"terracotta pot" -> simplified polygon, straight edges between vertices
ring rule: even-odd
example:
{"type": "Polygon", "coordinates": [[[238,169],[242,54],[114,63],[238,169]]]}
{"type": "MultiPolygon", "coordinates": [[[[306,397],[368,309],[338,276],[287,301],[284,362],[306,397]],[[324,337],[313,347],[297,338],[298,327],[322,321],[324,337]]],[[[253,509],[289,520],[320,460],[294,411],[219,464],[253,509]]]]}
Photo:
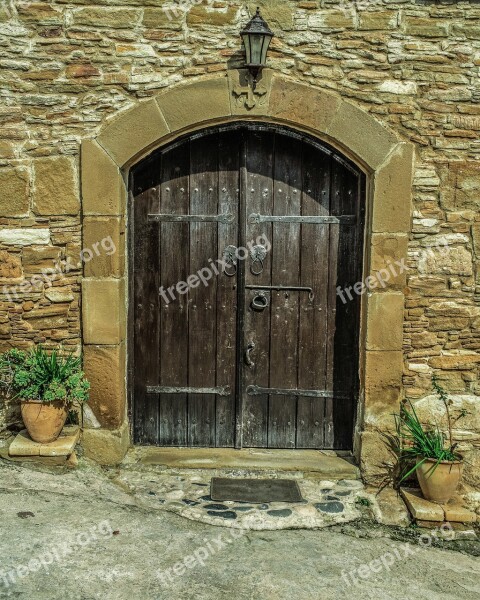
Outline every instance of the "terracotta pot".
{"type": "MultiPolygon", "coordinates": [[[[436,459],[427,459],[416,471],[418,480],[424,497],[428,500],[438,503],[445,503],[449,501],[457,489],[463,472],[463,461],[441,461],[435,469],[436,459]]],[[[419,457],[417,461],[423,460],[419,457]]]]}
{"type": "Polygon", "coordinates": [[[25,400],[21,402],[21,412],[24,423],[30,436],[35,442],[44,443],[48,443],[56,440],[60,434],[65,423],[68,413],[67,403],[61,401],[57,401],[49,403],[43,403],[37,400],[25,400]]]}

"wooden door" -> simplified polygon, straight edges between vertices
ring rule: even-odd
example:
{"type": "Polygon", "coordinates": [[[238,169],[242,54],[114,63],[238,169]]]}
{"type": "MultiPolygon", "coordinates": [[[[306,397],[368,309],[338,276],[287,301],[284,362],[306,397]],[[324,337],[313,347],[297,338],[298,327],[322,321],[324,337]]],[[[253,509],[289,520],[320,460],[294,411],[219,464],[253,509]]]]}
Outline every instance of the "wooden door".
{"type": "Polygon", "coordinates": [[[351,286],[361,279],[364,175],[330,148],[288,130],[253,123],[213,129],[185,138],[142,161],[131,172],[131,330],[133,349],[130,359],[130,379],[135,443],[159,445],[229,447],[320,448],[351,449],[358,387],[359,296],[344,303],[336,290],[351,286]]]}

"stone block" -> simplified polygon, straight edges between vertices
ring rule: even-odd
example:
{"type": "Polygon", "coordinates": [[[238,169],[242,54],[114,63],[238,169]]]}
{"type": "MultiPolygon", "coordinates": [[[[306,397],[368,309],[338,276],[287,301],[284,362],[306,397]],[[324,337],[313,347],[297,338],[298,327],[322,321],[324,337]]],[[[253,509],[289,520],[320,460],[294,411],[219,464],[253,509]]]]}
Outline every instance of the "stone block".
{"type": "Polygon", "coordinates": [[[261,10],[262,17],[269,23],[271,29],[276,30],[277,28],[286,31],[291,30],[293,26],[294,8],[287,2],[279,2],[268,0],[257,0],[249,3],[250,13],[251,15],[255,14],[256,8],[259,6],[261,10]]]}
{"type": "Polygon", "coordinates": [[[40,246],[26,246],[22,252],[22,260],[26,274],[42,273],[43,269],[55,269],[57,264],[60,259],[61,252],[61,248],[54,246],[38,247],[40,246]]]}
{"type": "Polygon", "coordinates": [[[144,27],[155,29],[171,29],[179,31],[182,29],[182,23],[184,19],[185,12],[179,7],[173,6],[165,6],[164,8],[146,7],[144,10],[142,23],[144,27]]]}
{"type": "Polygon", "coordinates": [[[77,175],[73,159],[66,157],[53,157],[51,158],[39,158],[34,160],[34,193],[33,210],[38,215],[78,215],[80,208],[77,175]]]}
{"type": "Polygon", "coordinates": [[[100,145],[95,140],[86,140],[82,141],[81,156],[82,186],[82,206],[84,215],[121,215],[125,214],[126,196],[126,186],[118,166],[100,145]]]}
{"type": "Polygon", "coordinates": [[[367,492],[374,494],[377,502],[379,514],[376,517],[379,523],[389,526],[406,527],[410,525],[410,519],[408,510],[398,491],[390,487],[385,487],[379,490],[367,488],[367,492]]]}
{"type": "Polygon", "coordinates": [[[82,296],[83,336],[85,344],[114,345],[121,343],[125,338],[125,284],[124,279],[83,279],[82,284],[82,296]]]}
{"type": "Polygon", "coordinates": [[[406,234],[374,233],[371,238],[371,258],[370,273],[378,283],[374,284],[377,289],[398,289],[403,290],[406,284],[407,272],[407,266],[406,262],[409,238],[410,237],[406,234]]]}
{"type": "Polygon", "coordinates": [[[83,447],[85,456],[103,465],[117,465],[122,461],[130,445],[128,424],[124,423],[121,427],[115,430],[97,429],[84,429],[82,433],[82,438],[81,443],[83,447]]]}
{"type": "Polygon", "coordinates": [[[355,25],[353,14],[346,11],[336,10],[331,9],[327,11],[317,11],[308,17],[308,26],[313,29],[353,29],[355,25]]]}
{"type": "Polygon", "coordinates": [[[17,4],[16,9],[20,21],[37,25],[44,25],[61,24],[63,21],[63,11],[58,7],[53,6],[50,2],[26,2],[17,4]]]}
{"type": "Polygon", "coordinates": [[[397,28],[398,17],[398,13],[393,11],[364,11],[359,14],[359,30],[391,30],[397,28]]]}
{"type": "Polygon", "coordinates": [[[0,283],[15,282],[23,279],[23,273],[21,259],[19,255],[2,250],[0,250],[0,283]]]}
{"type": "MultiPolygon", "coordinates": [[[[118,166],[122,167],[141,153],[143,153],[169,132],[168,127],[155,99],[151,99],[140,103],[129,110],[122,112],[104,127],[97,139],[99,143],[113,159],[118,166]]],[[[201,102],[206,104],[203,96],[201,102]]],[[[184,106],[189,103],[184,102],[184,106]]]]}
{"type": "Polygon", "coordinates": [[[401,494],[412,516],[417,520],[443,522],[444,520],[444,511],[440,505],[424,499],[420,491],[415,489],[400,488],[401,494]]]}
{"type": "Polygon", "coordinates": [[[375,175],[374,190],[374,199],[372,225],[373,232],[397,233],[409,233],[411,229],[412,207],[413,150],[413,145],[408,143],[400,143],[375,175]]]}
{"type": "Polygon", "coordinates": [[[194,6],[188,11],[186,19],[189,26],[196,25],[202,25],[225,26],[234,22],[238,11],[238,6],[227,6],[226,9],[218,10],[214,10],[210,7],[199,5],[201,6],[194,6]]]}
{"type": "Polygon", "coordinates": [[[326,132],[339,108],[341,101],[335,94],[306,85],[297,83],[284,77],[274,76],[273,80],[268,113],[272,118],[305,126],[317,132],[326,132]]]}
{"type": "Polygon", "coordinates": [[[124,219],[120,217],[85,217],[83,224],[83,249],[84,273],[86,277],[122,277],[124,273],[125,259],[125,228],[124,219]]]}
{"type": "Polygon", "coordinates": [[[448,36],[448,22],[437,19],[416,17],[417,16],[406,16],[403,21],[405,34],[407,35],[430,38],[442,38],[448,36]]]}
{"type": "Polygon", "coordinates": [[[198,123],[207,122],[231,116],[228,81],[226,76],[221,76],[185,85],[177,86],[157,96],[156,98],[166,122],[171,131],[177,131],[198,123]]]}
{"type": "Polygon", "coordinates": [[[466,507],[463,498],[457,494],[447,503],[441,505],[444,511],[445,516],[445,520],[458,523],[475,523],[478,519],[476,513],[466,507]]]}
{"type": "Polygon", "coordinates": [[[402,349],[403,342],[404,296],[402,293],[377,293],[369,294],[367,302],[367,333],[366,344],[367,350],[386,350],[390,351],[402,349]]]}
{"type": "Polygon", "coordinates": [[[74,294],[72,292],[71,287],[53,287],[45,290],[45,296],[50,302],[55,303],[68,303],[73,302],[74,298],[74,294]]]}
{"type": "Polygon", "coordinates": [[[21,246],[40,245],[47,245],[50,241],[50,230],[43,228],[20,228],[18,229],[4,229],[0,230],[0,243],[7,245],[21,246]]]}
{"type": "Polygon", "coordinates": [[[327,134],[348,153],[352,153],[362,161],[371,169],[376,169],[385,162],[386,158],[398,144],[397,138],[372,115],[364,111],[352,104],[344,101],[340,106],[328,128],[327,134]]]}
{"type": "Polygon", "coordinates": [[[91,7],[81,8],[73,12],[73,24],[92,27],[105,27],[111,29],[121,28],[130,29],[140,22],[141,10],[137,8],[106,7],[90,6],[91,7]]]}
{"type": "Polygon", "coordinates": [[[0,217],[20,217],[28,215],[29,207],[29,174],[27,169],[21,168],[2,168],[0,171],[0,217]]]}
{"type": "Polygon", "coordinates": [[[378,486],[387,478],[389,477],[393,468],[396,463],[396,458],[391,452],[382,434],[376,431],[363,431],[360,435],[360,464],[363,481],[369,484],[378,486]]]}
{"type": "Polygon", "coordinates": [[[473,275],[473,262],[471,252],[466,248],[462,246],[450,246],[446,247],[431,248],[421,254],[418,264],[418,271],[422,274],[434,274],[457,275],[467,277],[473,275]]]}
{"type": "Polygon", "coordinates": [[[26,429],[20,432],[9,446],[9,456],[42,456],[46,457],[55,456],[70,456],[73,452],[80,436],[80,429],[75,426],[73,427],[65,426],[57,440],[49,443],[42,443],[34,442],[30,437],[26,429]]]}
{"type": "Polygon", "coordinates": [[[114,346],[84,345],[84,371],[91,385],[89,405],[102,426],[111,429],[117,428],[124,422],[126,411],[126,367],[125,344],[114,346]]]}
{"type": "Polygon", "coordinates": [[[264,115],[269,113],[269,102],[272,85],[272,73],[271,69],[263,69],[259,77],[255,92],[252,94],[248,73],[247,69],[233,69],[228,71],[228,78],[231,102],[231,113],[234,115],[264,115]]]}
{"type": "Polygon", "coordinates": [[[447,210],[470,210],[478,211],[480,207],[480,164],[472,161],[455,161],[439,168],[439,174],[441,182],[440,189],[440,200],[441,206],[447,210]]]}
{"type": "Polygon", "coordinates": [[[366,355],[364,421],[365,427],[378,428],[384,431],[393,431],[395,425],[393,414],[398,412],[402,396],[403,358],[402,352],[397,350],[383,351],[367,350],[366,355]]]}

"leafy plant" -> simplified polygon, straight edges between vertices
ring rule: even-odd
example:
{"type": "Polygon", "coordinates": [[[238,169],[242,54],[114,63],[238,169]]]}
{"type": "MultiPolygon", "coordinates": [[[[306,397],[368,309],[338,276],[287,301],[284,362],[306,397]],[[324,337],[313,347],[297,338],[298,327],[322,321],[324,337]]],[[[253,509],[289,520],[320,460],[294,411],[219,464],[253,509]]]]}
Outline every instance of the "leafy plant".
{"type": "Polygon", "coordinates": [[[16,349],[10,350],[0,355],[0,386],[10,393],[23,400],[39,400],[45,403],[57,401],[85,403],[88,399],[90,385],[81,369],[81,358],[72,354],[62,355],[59,349],[55,349],[49,354],[42,346],[38,346],[28,352],[16,349]]]}
{"type": "Polygon", "coordinates": [[[442,461],[458,461],[463,458],[456,452],[457,444],[453,442],[453,436],[452,431],[454,422],[467,414],[463,409],[455,420],[453,419],[450,408],[452,402],[448,397],[447,392],[443,389],[434,375],[432,379],[432,385],[445,407],[448,436],[443,432],[437,424],[424,426],[421,422],[411,401],[402,405],[399,414],[395,416],[398,447],[396,449],[399,462],[402,468],[400,483],[404,480],[429,459],[435,460],[435,464],[428,472],[429,477],[442,461]]]}

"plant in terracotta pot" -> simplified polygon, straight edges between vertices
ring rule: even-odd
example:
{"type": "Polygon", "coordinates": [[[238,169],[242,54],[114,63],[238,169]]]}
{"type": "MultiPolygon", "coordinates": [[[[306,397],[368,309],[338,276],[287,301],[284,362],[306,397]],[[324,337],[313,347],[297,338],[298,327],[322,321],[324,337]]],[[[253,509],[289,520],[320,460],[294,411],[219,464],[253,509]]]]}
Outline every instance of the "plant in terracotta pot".
{"type": "Polygon", "coordinates": [[[40,345],[28,352],[16,349],[12,349],[0,355],[0,384],[21,401],[21,414],[28,432],[34,441],[46,444],[57,439],[65,423],[70,408],[75,404],[82,404],[88,400],[89,384],[81,369],[81,358],[72,354],[63,355],[60,349],[55,349],[49,353],[40,345]]]}
{"type": "Polygon", "coordinates": [[[444,389],[440,385],[435,377],[432,377],[433,386],[445,408],[446,428],[447,434],[436,424],[424,425],[419,418],[412,403],[402,405],[399,415],[395,415],[397,427],[397,437],[398,445],[397,452],[401,466],[408,465],[401,479],[400,484],[415,471],[423,496],[428,500],[439,503],[445,503],[449,501],[457,489],[461,479],[463,470],[463,458],[456,450],[457,444],[453,442],[452,428],[455,422],[467,413],[462,409],[456,416],[452,415],[451,407],[452,403],[444,389]]]}

